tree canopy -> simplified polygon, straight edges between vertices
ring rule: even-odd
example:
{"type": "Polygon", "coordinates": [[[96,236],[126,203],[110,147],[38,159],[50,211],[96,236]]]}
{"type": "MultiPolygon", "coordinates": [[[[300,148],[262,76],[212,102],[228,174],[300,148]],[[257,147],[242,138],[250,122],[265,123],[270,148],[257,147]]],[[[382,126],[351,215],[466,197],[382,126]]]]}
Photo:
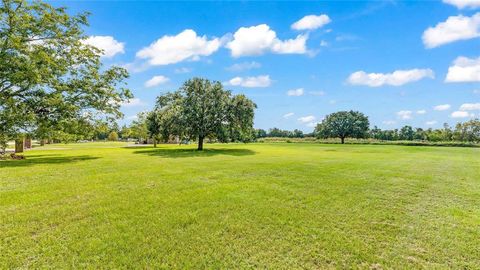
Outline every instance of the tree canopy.
{"type": "Polygon", "coordinates": [[[324,120],[316,126],[315,131],[317,137],[324,138],[340,138],[343,145],[345,138],[362,138],[368,135],[369,127],[369,121],[367,116],[360,112],[356,111],[340,111],[326,116],[324,120]]]}
{"type": "Polygon", "coordinates": [[[254,136],[253,121],[256,104],[254,103],[244,95],[234,95],[229,91],[224,89],[220,82],[199,78],[194,78],[186,81],[177,91],[171,93],[167,93],[158,97],[155,109],[150,117],[149,126],[152,127],[150,133],[160,136],[165,140],[168,140],[170,136],[177,136],[181,138],[196,139],[198,143],[198,150],[202,150],[204,139],[207,138],[216,139],[222,142],[237,141],[246,141],[251,140],[254,136]]]}
{"type": "Polygon", "coordinates": [[[65,8],[56,8],[48,4],[37,1],[11,0],[3,0],[0,7],[0,67],[0,138],[12,138],[21,133],[35,133],[41,126],[43,134],[47,129],[56,130],[64,128],[66,123],[88,121],[97,118],[117,118],[122,115],[119,109],[122,102],[132,97],[123,80],[129,76],[125,69],[118,67],[103,68],[100,57],[102,53],[99,49],[85,44],[86,37],[83,30],[87,23],[87,13],[71,16],[67,13],[65,8]]]}

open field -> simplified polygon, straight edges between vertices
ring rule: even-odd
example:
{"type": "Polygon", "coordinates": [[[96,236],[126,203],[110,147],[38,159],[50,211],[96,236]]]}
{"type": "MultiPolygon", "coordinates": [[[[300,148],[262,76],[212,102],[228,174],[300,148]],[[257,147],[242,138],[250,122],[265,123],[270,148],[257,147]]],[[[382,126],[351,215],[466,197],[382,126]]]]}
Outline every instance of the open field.
{"type": "Polygon", "coordinates": [[[195,151],[193,146],[162,145],[158,148],[124,148],[122,143],[90,143],[46,146],[54,149],[37,148],[26,153],[27,161],[0,161],[0,268],[191,268],[377,268],[480,268],[480,148],[413,147],[401,146],[294,144],[281,143],[208,145],[203,153],[195,151]]]}

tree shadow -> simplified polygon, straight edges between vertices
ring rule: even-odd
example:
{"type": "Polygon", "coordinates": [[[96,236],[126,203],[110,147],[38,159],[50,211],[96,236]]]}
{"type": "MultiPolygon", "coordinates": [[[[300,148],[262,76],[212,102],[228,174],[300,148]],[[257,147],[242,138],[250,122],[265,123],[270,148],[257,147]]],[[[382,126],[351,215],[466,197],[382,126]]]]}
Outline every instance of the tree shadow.
{"type": "Polygon", "coordinates": [[[73,156],[69,156],[47,155],[27,155],[25,159],[21,160],[0,160],[0,168],[13,167],[25,167],[34,165],[47,164],[58,164],[71,163],[83,161],[92,160],[98,159],[98,157],[94,157],[89,155],[73,156]]]}
{"type": "Polygon", "coordinates": [[[247,149],[205,149],[201,151],[194,149],[176,149],[166,148],[168,149],[162,148],[149,148],[148,150],[144,149],[140,150],[137,150],[132,153],[137,154],[142,154],[146,155],[163,157],[168,158],[176,158],[199,157],[207,157],[219,155],[240,156],[244,156],[253,155],[257,152],[247,149]]]}

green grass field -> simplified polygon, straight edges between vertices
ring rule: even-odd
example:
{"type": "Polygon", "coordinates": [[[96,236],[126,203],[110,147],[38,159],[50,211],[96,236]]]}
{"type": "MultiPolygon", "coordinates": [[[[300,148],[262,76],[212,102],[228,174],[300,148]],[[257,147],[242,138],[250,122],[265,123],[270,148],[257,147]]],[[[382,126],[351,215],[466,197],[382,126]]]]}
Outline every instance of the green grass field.
{"type": "Polygon", "coordinates": [[[0,161],[0,268],[260,268],[283,269],[310,268],[403,268],[435,268],[478,269],[480,265],[480,148],[462,148],[356,145],[286,144],[250,144],[206,145],[207,151],[197,153],[192,146],[163,145],[158,148],[126,148],[120,143],[90,143],[70,145],[53,145],[26,152],[27,159],[22,161],[0,161]]]}

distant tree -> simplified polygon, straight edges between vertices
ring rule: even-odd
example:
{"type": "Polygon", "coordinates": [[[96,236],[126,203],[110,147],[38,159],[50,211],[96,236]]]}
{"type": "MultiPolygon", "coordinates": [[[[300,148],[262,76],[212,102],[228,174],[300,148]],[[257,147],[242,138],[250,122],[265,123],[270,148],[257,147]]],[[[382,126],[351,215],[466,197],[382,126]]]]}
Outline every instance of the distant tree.
{"type": "Polygon", "coordinates": [[[119,136],[124,140],[128,139],[129,137],[130,139],[131,133],[131,129],[125,125],[124,124],[120,130],[120,132],[119,136]]]}
{"type": "Polygon", "coordinates": [[[220,82],[199,78],[193,78],[185,82],[180,89],[173,93],[167,93],[157,98],[157,102],[156,109],[161,117],[160,127],[166,133],[179,136],[185,136],[191,139],[197,139],[198,145],[198,150],[203,150],[204,138],[214,138],[224,141],[236,141],[234,140],[246,141],[250,140],[254,134],[252,126],[254,114],[255,104],[243,95],[232,96],[231,92],[224,89],[220,82]]]}
{"type": "Polygon", "coordinates": [[[108,136],[108,140],[111,141],[118,141],[119,137],[117,133],[118,132],[112,131],[111,131],[108,136]]]}
{"type": "Polygon", "coordinates": [[[480,142],[480,120],[478,119],[474,119],[463,123],[459,123],[457,124],[455,129],[454,136],[455,140],[469,142],[476,142],[476,143],[480,142]]]}
{"type": "Polygon", "coordinates": [[[133,121],[132,122],[129,127],[129,128],[131,132],[131,137],[136,139],[141,142],[149,137],[148,136],[148,131],[146,121],[146,112],[142,112],[137,114],[137,119],[133,121]]]}
{"type": "Polygon", "coordinates": [[[399,136],[401,140],[413,140],[414,138],[414,131],[412,127],[410,126],[405,126],[400,129],[399,136]]]}
{"type": "Polygon", "coordinates": [[[352,138],[363,138],[367,135],[369,127],[369,122],[368,118],[362,113],[354,111],[340,111],[326,116],[322,122],[318,124],[315,130],[317,137],[324,138],[340,138],[343,145],[345,138],[349,137],[352,138]]]}
{"type": "Polygon", "coordinates": [[[257,129],[255,130],[256,134],[256,138],[263,138],[267,137],[267,132],[265,130],[261,129],[257,129]]]}
{"type": "Polygon", "coordinates": [[[295,129],[292,134],[293,134],[293,137],[298,138],[303,138],[304,136],[303,131],[296,129],[295,129]]]}

